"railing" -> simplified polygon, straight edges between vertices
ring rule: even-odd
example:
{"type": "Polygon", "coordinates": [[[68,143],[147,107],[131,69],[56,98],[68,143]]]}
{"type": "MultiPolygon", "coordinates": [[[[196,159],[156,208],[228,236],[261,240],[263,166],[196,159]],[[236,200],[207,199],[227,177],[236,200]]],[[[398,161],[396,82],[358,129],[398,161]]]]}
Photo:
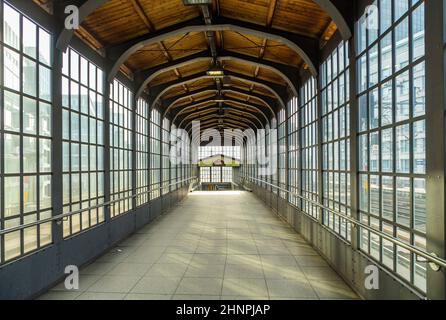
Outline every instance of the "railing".
{"type": "Polygon", "coordinates": [[[346,220],[352,224],[356,226],[364,229],[375,234],[380,237],[419,256],[424,258],[429,262],[434,264],[433,268],[435,271],[435,267],[439,267],[446,268],[446,261],[436,256],[404,242],[400,240],[367,225],[351,217],[339,212],[333,210],[319,203],[304,197],[295,193],[272,184],[266,181],[252,177],[245,176],[243,179],[251,180],[252,182],[257,181],[264,184],[268,185],[280,191],[284,192],[309,203],[335,215],[341,218],[346,220]]]}
{"type": "Polygon", "coordinates": [[[160,190],[183,183],[189,181],[196,179],[196,177],[192,177],[168,185],[142,192],[129,196],[105,202],[97,205],[84,208],[74,211],[65,213],[48,218],[24,224],[14,227],[2,230],[0,230],[0,236],[25,229],[31,227],[55,221],[61,221],[69,217],[83,212],[92,210],[97,209],[103,207],[107,207],[117,202],[135,198],[144,195],[148,194],[155,191],[160,190]]]}

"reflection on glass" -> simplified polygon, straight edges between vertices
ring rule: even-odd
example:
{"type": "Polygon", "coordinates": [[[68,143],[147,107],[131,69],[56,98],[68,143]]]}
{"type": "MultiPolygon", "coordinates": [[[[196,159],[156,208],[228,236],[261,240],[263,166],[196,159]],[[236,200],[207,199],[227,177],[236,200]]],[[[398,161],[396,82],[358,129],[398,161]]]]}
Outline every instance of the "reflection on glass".
{"type": "Polygon", "coordinates": [[[423,116],[425,113],[425,101],[426,97],[425,93],[426,89],[425,84],[425,62],[422,62],[414,67],[413,72],[414,82],[413,86],[414,86],[413,90],[414,98],[413,96],[414,101],[413,114],[414,117],[423,116]]]}
{"type": "Polygon", "coordinates": [[[369,146],[368,135],[361,135],[359,138],[359,170],[363,171],[367,171],[368,169],[368,152],[369,146]]]}
{"type": "Polygon", "coordinates": [[[382,209],[381,208],[382,216],[383,218],[389,220],[389,221],[393,221],[394,219],[393,214],[394,216],[393,193],[394,195],[393,177],[385,176],[382,177],[381,197],[381,201],[382,209]]]}
{"type": "Polygon", "coordinates": [[[414,186],[414,194],[413,198],[414,204],[414,227],[415,229],[424,233],[426,232],[426,183],[425,179],[417,179],[419,178],[413,180],[414,186]]]}
{"type": "Polygon", "coordinates": [[[405,226],[410,227],[410,216],[411,208],[410,210],[411,202],[411,193],[410,178],[401,177],[397,177],[396,180],[396,222],[400,224],[405,226]]]}
{"type": "Polygon", "coordinates": [[[22,84],[23,92],[27,94],[35,97],[36,95],[37,83],[37,79],[36,63],[33,61],[29,59],[25,58],[23,58],[23,69],[22,84]]]}
{"type": "Polygon", "coordinates": [[[410,125],[403,125],[396,128],[396,171],[400,173],[409,173],[410,171],[410,125]]]}
{"type": "Polygon", "coordinates": [[[24,209],[24,213],[36,211],[37,209],[37,177],[35,176],[24,176],[23,179],[23,195],[24,209]]]}
{"type": "Polygon", "coordinates": [[[409,112],[410,110],[410,105],[409,100],[410,96],[409,83],[409,72],[407,71],[396,78],[396,120],[397,122],[409,119],[410,114],[409,112]]]}
{"type": "Polygon", "coordinates": [[[4,109],[3,113],[4,121],[4,129],[8,131],[12,131],[19,132],[20,130],[20,96],[14,93],[4,90],[4,109]]]}
{"type": "Polygon", "coordinates": [[[32,137],[28,137],[24,136],[23,139],[23,169],[25,173],[35,173],[37,170],[37,142],[36,138],[32,137]]]}
{"type": "Polygon", "coordinates": [[[20,214],[20,192],[17,191],[20,190],[20,177],[4,177],[4,203],[5,209],[4,216],[5,218],[16,215],[20,214]]]}
{"type": "Polygon", "coordinates": [[[409,25],[408,18],[406,18],[398,24],[395,28],[395,71],[400,70],[408,65],[409,61],[409,25]]]}
{"type": "MultiPolygon", "coordinates": [[[[9,174],[13,174],[20,173],[20,135],[6,134],[4,136],[4,168],[5,173],[9,174]]],[[[5,182],[6,185],[6,179],[5,182]]]]}
{"type": "Polygon", "coordinates": [[[32,99],[27,98],[23,98],[23,132],[25,133],[32,134],[36,134],[37,118],[36,101],[32,99]]]}
{"type": "Polygon", "coordinates": [[[16,91],[20,91],[20,58],[19,54],[5,47],[3,48],[4,52],[3,70],[4,74],[3,83],[5,87],[16,91]]]}
{"type": "Polygon", "coordinates": [[[422,174],[426,173],[426,147],[425,130],[426,132],[425,120],[414,122],[413,127],[413,158],[414,164],[413,162],[414,173],[422,174]]]}
{"type": "Polygon", "coordinates": [[[381,132],[381,171],[384,172],[393,172],[393,129],[386,129],[381,132]]]}

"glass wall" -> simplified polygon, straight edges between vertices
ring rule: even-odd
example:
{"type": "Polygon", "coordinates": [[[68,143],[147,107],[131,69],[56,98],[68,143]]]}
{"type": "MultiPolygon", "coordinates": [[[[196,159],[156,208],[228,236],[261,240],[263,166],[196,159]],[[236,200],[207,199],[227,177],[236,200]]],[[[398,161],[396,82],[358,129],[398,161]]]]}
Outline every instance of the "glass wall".
{"type": "Polygon", "coordinates": [[[150,132],[151,130],[150,139],[150,147],[151,157],[150,162],[151,196],[151,200],[155,199],[160,197],[161,177],[161,116],[159,111],[155,108],[151,110],[150,127],[150,132]]]}
{"type": "MultiPolygon", "coordinates": [[[[104,134],[103,71],[72,49],[70,48],[63,55],[62,86],[62,103],[63,175],[63,209],[65,213],[87,208],[100,204],[104,202],[104,134]]],[[[101,207],[70,216],[64,220],[63,227],[64,238],[70,236],[104,221],[104,211],[101,207]]]]}
{"type": "Polygon", "coordinates": [[[288,111],[288,117],[287,121],[288,125],[288,181],[289,190],[291,193],[289,196],[289,201],[294,205],[300,207],[300,199],[294,195],[300,195],[300,181],[301,183],[300,174],[300,149],[299,118],[300,116],[298,103],[298,99],[295,97],[289,101],[287,105],[288,111]]]}
{"type": "Polygon", "coordinates": [[[137,206],[145,204],[149,201],[149,193],[148,193],[150,184],[149,171],[149,140],[150,142],[149,133],[149,107],[147,102],[143,99],[139,98],[137,103],[136,118],[136,193],[138,194],[136,201],[137,206]]]}
{"type": "Polygon", "coordinates": [[[170,177],[170,131],[169,133],[170,127],[170,123],[169,119],[165,118],[162,121],[162,177],[163,181],[162,186],[162,195],[169,193],[170,177]]]}
{"type": "MultiPolygon", "coordinates": [[[[0,229],[8,229],[24,224],[38,221],[52,216],[52,113],[51,69],[52,65],[52,35],[7,4],[0,2],[3,7],[3,31],[0,37],[0,51],[2,55],[2,75],[0,84],[1,102],[0,101],[1,117],[2,165],[0,171],[0,229]]],[[[51,223],[46,223],[8,234],[0,238],[0,264],[40,248],[52,242],[51,223]]]]}
{"type": "MultiPolygon", "coordinates": [[[[283,189],[287,189],[286,176],[287,143],[286,122],[286,110],[282,109],[278,115],[278,120],[279,124],[278,129],[278,142],[279,154],[278,169],[279,187],[283,189]]],[[[279,192],[281,198],[287,199],[287,193],[282,191],[279,192]]]]}
{"type": "Polygon", "coordinates": [[[241,152],[241,147],[239,146],[200,146],[199,149],[199,160],[201,160],[212,156],[219,155],[223,155],[227,157],[235,159],[240,160],[241,152]]]}
{"type": "Polygon", "coordinates": [[[110,213],[111,217],[115,217],[132,209],[132,132],[133,128],[132,123],[132,92],[120,82],[115,79],[110,86],[110,104],[109,108],[110,112],[110,191],[111,201],[122,199],[113,203],[110,207],[110,213]]]}
{"type": "MultiPolygon", "coordinates": [[[[301,195],[307,199],[317,202],[319,201],[318,188],[318,133],[317,94],[317,80],[311,77],[303,86],[300,91],[300,107],[299,111],[300,115],[300,135],[301,143],[300,147],[301,163],[301,195]]],[[[302,210],[314,217],[319,218],[320,211],[318,207],[306,201],[302,201],[302,210]]]]}
{"type": "MultiPolygon", "coordinates": [[[[173,159],[173,161],[170,161],[170,181],[171,185],[170,187],[170,191],[173,191],[177,189],[177,184],[175,184],[177,181],[177,171],[178,167],[179,167],[176,159],[173,159]]],[[[178,140],[176,132],[177,128],[175,125],[172,125],[170,129],[171,129],[170,134],[170,149],[169,153],[171,157],[177,156],[176,155],[176,144],[178,140]]]]}
{"type": "MultiPolygon", "coordinates": [[[[351,215],[350,206],[350,110],[349,75],[348,42],[341,42],[323,63],[320,70],[321,92],[322,114],[322,170],[323,204],[331,209],[349,216],[351,215]]],[[[350,231],[351,225],[344,219],[339,219],[339,217],[325,210],[323,220],[326,225],[344,238],[349,240],[351,236],[350,231]]]]}
{"type": "MultiPolygon", "coordinates": [[[[413,0],[382,0],[374,2],[380,9],[380,22],[378,30],[367,30],[365,16],[359,20],[356,27],[358,36],[356,45],[358,54],[357,59],[358,121],[359,175],[359,205],[361,221],[392,236],[425,250],[426,246],[426,200],[425,95],[424,25],[424,2],[413,0]]],[[[409,252],[365,230],[361,230],[360,239],[360,249],[423,291],[426,289],[426,264],[409,252]]]]}
{"type": "Polygon", "coordinates": [[[211,182],[211,177],[210,175],[211,167],[200,167],[200,182],[205,183],[211,182]]]}

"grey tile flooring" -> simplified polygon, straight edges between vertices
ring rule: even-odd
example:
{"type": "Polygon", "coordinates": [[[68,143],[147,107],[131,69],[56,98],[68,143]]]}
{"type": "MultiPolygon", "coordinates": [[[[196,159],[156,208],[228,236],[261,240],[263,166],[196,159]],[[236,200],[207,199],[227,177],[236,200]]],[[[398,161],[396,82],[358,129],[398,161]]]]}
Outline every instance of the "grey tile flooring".
{"type": "Polygon", "coordinates": [[[211,299],[234,300],[303,299],[358,299],[353,292],[304,239],[278,218],[251,193],[233,192],[194,192],[174,209],[143,228],[88,266],[81,270],[80,289],[76,291],[66,291],[62,282],[38,299],[124,300],[204,300],[211,299]]]}

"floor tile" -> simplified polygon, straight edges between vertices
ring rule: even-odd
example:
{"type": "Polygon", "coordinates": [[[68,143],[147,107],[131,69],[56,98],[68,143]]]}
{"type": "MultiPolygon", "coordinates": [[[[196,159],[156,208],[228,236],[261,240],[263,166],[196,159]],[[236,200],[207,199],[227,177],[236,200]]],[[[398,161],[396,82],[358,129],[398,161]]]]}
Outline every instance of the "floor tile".
{"type": "Polygon", "coordinates": [[[308,281],[305,280],[299,281],[284,279],[268,279],[266,280],[270,297],[297,298],[295,299],[304,298],[311,298],[317,299],[318,297],[308,281]]]}
{"type": "Polygon", "coordinates": [[[268,292],[266,283],[264,279],[231,279],[225,278],[223,284],[222,296],[264,296],[268,296],[268,292]]]}
{"type": "Polygon", "coordinates": [[[181,294],[204,295],[221,295],[222,283],[223,280],[220,278],[183,278],[175,294],[181,294]]]}
{"type": "Polygon", "coordinates": [[[174,293],[181,279],[180,277],[161,277],[143,277],[134,287],[131,291],[131,293],[141,293],[152,294],[171,295],[174,293]]]}
{"type": "Polygon", "coordinates": [[[138,281],[139,281],[140,277],[130,276],[104,276],[87,289],[88,292],[116,293],[125,293],[129,292],[138,281]]]}

